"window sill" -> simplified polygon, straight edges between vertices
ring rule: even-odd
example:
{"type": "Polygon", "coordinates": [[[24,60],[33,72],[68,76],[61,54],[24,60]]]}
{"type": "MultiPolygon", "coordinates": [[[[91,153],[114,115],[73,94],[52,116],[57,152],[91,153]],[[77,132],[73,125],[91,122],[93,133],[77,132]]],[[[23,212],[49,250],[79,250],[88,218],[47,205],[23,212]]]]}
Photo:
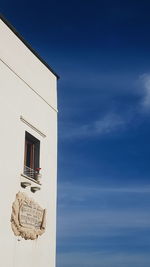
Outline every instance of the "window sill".
{"type": "Polygon", "coordinates": [[[41,183],[37,181],[36,180],[31,178],[31,177],[26,176],[25,174],[21,173],[21,176],[39,185],[41,185],[41,183]]]}

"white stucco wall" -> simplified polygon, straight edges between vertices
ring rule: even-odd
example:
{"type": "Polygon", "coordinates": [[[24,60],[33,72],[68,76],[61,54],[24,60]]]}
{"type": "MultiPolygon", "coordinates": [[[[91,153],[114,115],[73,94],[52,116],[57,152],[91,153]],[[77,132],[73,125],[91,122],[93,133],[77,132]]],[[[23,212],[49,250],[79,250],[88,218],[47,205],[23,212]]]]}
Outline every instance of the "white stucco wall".
{"type": "Polygon", "coordinates": [[[56,179],[57,171],[57,105],[56,79],[55,75],[48,70],[44,64],[40,62],[12,31],[0,19],[0,138],[0,172],[1,170],[0,180],[1,184],[0,189],[0,249],[1,253],[0,262],[0,266],[9,267],[55,267],[56,230],[56,187],[57,183],[56,179]],[[20,237],[19,241],[12,231],[10,221],[12,204],[18,191],[25,192],[43,207],[47,209],[47,221],[46,232],[35,241],[25,240],[20,237]],[[30,188],[23,189],[20,185],[22,177],[24,161],[24,153],[25,131],[27,131],[40,140],[40,164],[42,176],[41,183],[42,183],[41,190],[35,193],[31,193],[30,188]],[[21,115],[30,123],[46,135],[45,138],[29,126],[24,123],[19,119],[21,115]]]}

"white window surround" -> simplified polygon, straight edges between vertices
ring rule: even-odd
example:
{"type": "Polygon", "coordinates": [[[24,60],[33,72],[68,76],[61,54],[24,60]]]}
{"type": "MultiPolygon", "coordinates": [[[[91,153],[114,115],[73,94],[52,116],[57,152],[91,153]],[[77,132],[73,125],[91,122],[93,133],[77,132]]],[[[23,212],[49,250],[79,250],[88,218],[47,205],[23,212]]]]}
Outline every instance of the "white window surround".
{"type": "Polygon", "coordinates": [[[28,126],[39,134],[44,138],[46,137],[46,134],[41,131],[31,123],[28,121],[21,115],[20,118],[20,120],[28,126]]]}

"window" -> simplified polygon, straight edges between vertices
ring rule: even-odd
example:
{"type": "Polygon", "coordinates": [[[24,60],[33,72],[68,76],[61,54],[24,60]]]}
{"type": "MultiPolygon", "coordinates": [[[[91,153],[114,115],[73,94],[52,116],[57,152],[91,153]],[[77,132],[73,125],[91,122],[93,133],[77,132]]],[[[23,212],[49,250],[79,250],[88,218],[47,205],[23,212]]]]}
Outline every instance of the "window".
{"type": "Polygon", "coordinates": [[[27,132],[25,132],[25,147],[24,164],[24,174],[31,178],[36,179],[36,175],[40,166],[40,141],[33,136],[27,132]]]}

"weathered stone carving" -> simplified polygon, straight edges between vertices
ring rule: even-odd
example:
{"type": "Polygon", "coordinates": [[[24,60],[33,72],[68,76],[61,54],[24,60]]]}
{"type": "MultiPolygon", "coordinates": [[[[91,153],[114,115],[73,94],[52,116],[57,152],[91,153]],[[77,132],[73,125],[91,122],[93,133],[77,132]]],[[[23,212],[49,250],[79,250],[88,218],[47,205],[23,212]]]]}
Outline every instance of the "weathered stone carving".
{"type": "Polygon", "coordinates": [[[26,194],[20,192],[16,194],[16,198],[12,205],[11,226],[13,231],[16,236],[20,236],[27,240],[28,239],[34,240],[38,238],[38,236],[43,234],[45,232],[46,218],[46,210],[41,208],[35,201],[29,198],[26,194]]]}

